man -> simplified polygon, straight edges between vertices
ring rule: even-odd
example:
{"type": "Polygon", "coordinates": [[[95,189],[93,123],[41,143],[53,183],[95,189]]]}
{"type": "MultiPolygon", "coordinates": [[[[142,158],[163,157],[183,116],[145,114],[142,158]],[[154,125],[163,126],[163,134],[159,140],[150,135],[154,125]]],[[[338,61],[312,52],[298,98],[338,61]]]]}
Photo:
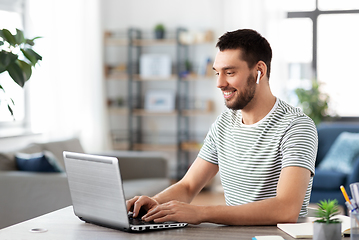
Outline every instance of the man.
{"type": "Polygon", "coordinates": [[[153,221],[157,222],[172,221],[186,222],[196,224],[207,222],[230,225],[268,225],[282,223],[296,222],[298,217],[306,215],[311,191],[317,147],[317,134],[314,122],[300,110],[289,105],[272,94],[269,85],[270,68],[272,53],[269,43],[256,31],[245,29],[225,33],[219,40],[217,44],[219,51],[216,56],[213,68],[218,78],[216,86],[222,90],[227,109],[217,119],[210,129],[198,156],[184,177],[180,181],[153,197],[141,196],[127,201],[128,210],[133,212],[136,217],[142,207],[148,213],[143,216],[144,221],[153,221]],[[216,175],[219,170],[227,206],[201,206],[189,205],[191,201],[212,178],[216,175]]]}

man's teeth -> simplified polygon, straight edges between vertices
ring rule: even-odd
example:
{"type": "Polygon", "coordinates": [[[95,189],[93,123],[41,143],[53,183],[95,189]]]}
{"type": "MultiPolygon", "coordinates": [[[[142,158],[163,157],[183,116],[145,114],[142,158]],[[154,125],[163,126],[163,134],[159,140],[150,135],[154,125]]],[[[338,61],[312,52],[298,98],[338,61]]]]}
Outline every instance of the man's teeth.
{"type": "Polygon", "coordinates": [[[228,96],[232,94],[234,92],[223,92],[225,96],[228,96]]]}

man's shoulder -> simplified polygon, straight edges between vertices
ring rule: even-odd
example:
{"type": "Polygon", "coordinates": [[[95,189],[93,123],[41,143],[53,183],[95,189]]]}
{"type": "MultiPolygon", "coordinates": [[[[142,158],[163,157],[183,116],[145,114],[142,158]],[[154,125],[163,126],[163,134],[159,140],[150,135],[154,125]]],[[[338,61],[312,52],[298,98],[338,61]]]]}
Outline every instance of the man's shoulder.
{"type": "Polygon", "coordinates": [[[279,98],[278,108],[276,112],[277,115],[288,119],[305,119],[309,121],[311,120],[300,108],[296,107],[295,107],[280,99],[279,98]]]}
{"type": "Polygon", "coordinates": [[[300,108],[291,106],[291,105],[280,99],[279,100],[278,108],[276,112],[276,113],[281,122],[291,126],[296,125],[306,125],[311,128],[315,128],[315,125],[312,119],[305,114],[300,108]]]}

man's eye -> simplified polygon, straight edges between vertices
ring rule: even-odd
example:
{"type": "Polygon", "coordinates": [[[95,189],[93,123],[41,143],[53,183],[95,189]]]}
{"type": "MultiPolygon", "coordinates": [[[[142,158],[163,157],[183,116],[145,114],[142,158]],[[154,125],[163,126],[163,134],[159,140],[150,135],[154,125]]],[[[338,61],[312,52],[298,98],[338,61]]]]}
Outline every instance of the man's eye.
{"type": "Polygon", "coordinates": [[[215,72],[215,76],[219,76],[219,73],[217,72],[215,72]]]}
{"type": "Polygon", "coordinates": [[[227,72],[227,75],[233,75],[235,73],[233,72],[227,72]]]}

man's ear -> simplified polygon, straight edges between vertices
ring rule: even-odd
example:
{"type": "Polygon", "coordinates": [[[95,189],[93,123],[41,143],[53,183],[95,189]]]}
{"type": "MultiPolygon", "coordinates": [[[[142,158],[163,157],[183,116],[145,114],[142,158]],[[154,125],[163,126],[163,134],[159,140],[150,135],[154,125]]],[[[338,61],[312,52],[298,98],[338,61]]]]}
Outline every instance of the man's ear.
{"type": "Polygon", "coordinates": [[[260,79],[261,79],[267,75],[267,66],[263,61],[259,61],[256,66],[257,73],[259,70],[261,73],[260,79]]]}

